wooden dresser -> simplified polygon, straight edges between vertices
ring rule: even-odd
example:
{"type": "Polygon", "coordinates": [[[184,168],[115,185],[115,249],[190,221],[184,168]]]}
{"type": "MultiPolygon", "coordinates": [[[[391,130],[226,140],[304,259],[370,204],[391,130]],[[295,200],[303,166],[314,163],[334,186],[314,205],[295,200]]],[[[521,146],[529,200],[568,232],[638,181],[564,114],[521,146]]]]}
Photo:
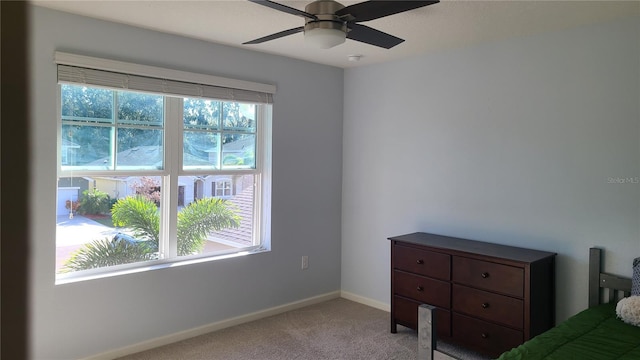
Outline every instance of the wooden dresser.
{"type": "Polygon", "coordinates": [[[491,356],[496,356],[553,327],[555,322],[555,253],[527,249],[425,233],[414,233],[390,238],[391,242],[391,332],[396,333],[398,324],[417,330],[417,309],[420,304],[429,304],[437,307],[436,314],[437,336],[491,356]]]}

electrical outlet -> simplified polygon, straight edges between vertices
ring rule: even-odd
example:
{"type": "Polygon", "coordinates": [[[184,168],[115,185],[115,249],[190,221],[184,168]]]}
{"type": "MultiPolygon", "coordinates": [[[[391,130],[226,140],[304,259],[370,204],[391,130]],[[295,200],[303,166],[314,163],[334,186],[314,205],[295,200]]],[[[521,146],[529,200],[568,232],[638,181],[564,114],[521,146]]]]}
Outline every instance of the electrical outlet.
{"type": "Polygon", "coordinates": [[[307,269],[309,265],[308,260],[308,256],[302,256],[301,269],[307,269]]]}

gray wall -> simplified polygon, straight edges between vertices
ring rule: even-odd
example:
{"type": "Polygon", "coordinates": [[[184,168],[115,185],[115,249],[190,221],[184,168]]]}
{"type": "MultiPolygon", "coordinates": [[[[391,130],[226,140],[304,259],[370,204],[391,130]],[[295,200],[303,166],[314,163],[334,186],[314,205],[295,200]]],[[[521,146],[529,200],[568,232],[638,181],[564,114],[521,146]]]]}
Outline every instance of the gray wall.
{"type": "Polygon", "coordinates": [[[588,247],[596,245],[606,248],[606,270],[631,276],[632,257],[640,256],[640,183],[640,142],[640,25],[637,19],[583,27],[565,31],[489,43],[345,71],[343,149],[342,290],[357,295],[385,308],[390,302],[389,236],[421,231],[557,252],[557,320],[561,320],[587,306],[587,275],[588,247]],[[632,182],[610,184],[610,178],[631,178],[632,182]]]}
{"type": "Polygon", "coordinates": [[[147,340],[318,295],[340,290],[341,161],[342,133],[343,71],[339,69],[105,22],[35,7],[32,20],[31,63],[34,126],[32,130],[33,157],[30,162],[34,181],[32,185],[32,268],[31,303],[33,355],[36,359],[73,359],[116,349],[147,340]],[[56,68],[53,62],[53,54],[57,50],[273,84],[279,88],[274,100],[273,127],[272,251],[256,255],[64,285],[54,286],[56,182],[56,68]],[[301,255],[310,255],[310,268],[300,271],[301,255]]]}

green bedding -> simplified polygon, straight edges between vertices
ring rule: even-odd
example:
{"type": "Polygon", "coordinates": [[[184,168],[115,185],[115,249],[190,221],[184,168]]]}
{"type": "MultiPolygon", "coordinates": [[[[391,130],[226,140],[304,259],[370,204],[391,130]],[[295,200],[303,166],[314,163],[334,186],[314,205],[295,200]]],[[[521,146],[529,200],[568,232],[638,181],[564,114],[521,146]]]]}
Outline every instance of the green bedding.
{"type": "Polygon", "coordinates": [[[615,304],[605,304],[585,310],[579,313],[552,329],[535,337],[524,344],[501,355],[498,360],[510,360],[521,359],[525,360],[546,359],[552,360],[581,359],[595,359],[600,360],[611,359],[640,360],[640,327],[629,325],[616,318],[615,309],[615,304]]]}

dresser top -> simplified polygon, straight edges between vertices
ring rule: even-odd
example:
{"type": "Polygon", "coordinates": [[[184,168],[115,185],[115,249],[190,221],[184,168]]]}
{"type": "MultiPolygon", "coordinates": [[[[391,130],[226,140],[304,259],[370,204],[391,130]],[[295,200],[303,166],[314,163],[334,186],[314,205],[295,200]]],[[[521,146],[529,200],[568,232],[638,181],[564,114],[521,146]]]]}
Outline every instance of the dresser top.
{"type": "Polygon", "coordinates": [[[546,258],[555,256],[556,253],[523,248],[472,240],[458,238],[433,234],[417,232],[415,233],[391,237],[388,240],[416,244],[437,249],[437,248],[488,256],[498,258],[509,259],[517,261],[529,263],[538,261],[546,258]]]}

